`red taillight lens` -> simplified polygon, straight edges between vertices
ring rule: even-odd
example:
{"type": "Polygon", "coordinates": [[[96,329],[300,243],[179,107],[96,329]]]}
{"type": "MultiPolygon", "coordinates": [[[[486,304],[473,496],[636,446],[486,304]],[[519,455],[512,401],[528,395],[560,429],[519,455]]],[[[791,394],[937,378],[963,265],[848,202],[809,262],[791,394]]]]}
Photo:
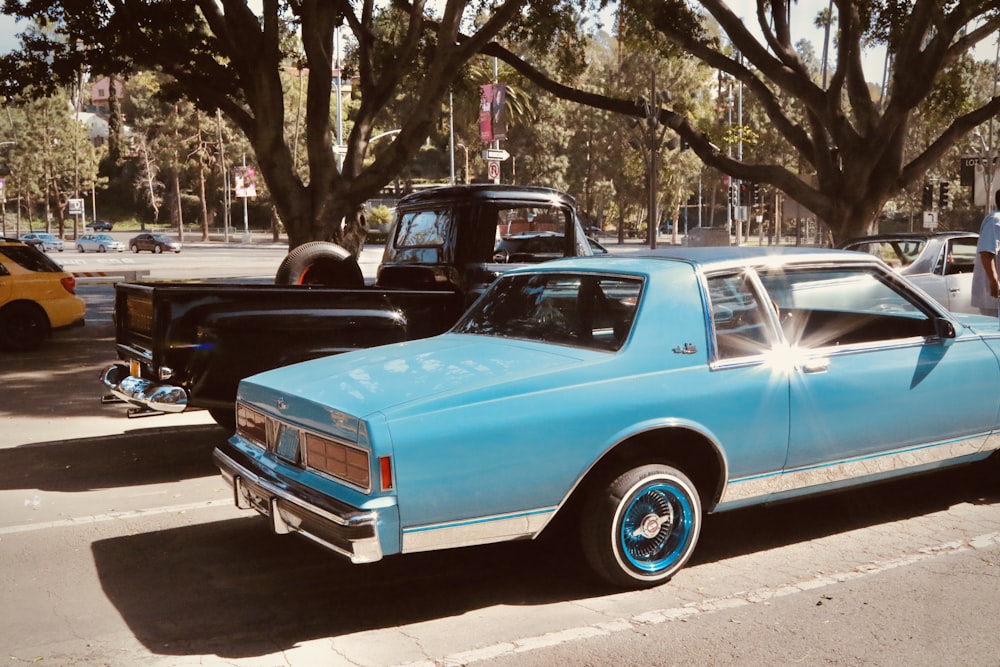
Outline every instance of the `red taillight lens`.
{"type": "Polygon", "coordinates": [[[381,491],[387,491],[394,488],[394,483],[392,471],[391,457],[387,456],[379,457],[380,479],[381,491]]]}
{"type": "Polygon", "coordinates": [[[65,290],[72,294],[75,294],[76,280],[74,276],[68,276],[63,278],[60,281],[65,290]]]}

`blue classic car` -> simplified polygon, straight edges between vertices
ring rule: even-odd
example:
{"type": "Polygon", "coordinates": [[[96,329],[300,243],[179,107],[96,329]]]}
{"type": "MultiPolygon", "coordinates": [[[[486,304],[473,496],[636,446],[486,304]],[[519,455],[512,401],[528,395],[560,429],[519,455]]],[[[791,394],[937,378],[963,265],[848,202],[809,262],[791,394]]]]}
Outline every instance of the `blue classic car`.
{"type": "Polygon", "coordinates": [[[509,272],[492,285],[450,332],[440,336],[309,361],[246,378],[239,387],[236,434],[215,451],[215,460],[241,508],[257,509],[278,533],[297,532],[358,563],[396,554],[534,537],[560,522],[571,521],[581,540],[580,551],[597,573],[619,587],[646,587],[666,581],[686,563],[697,542],[705,513],[810,494],[986,458],[1000,443],[996,434],[1000,404],[1000,333],[996,319],[950,313],[875,257],[840,251],[678,247],[647,258],[608,257],[561,260],[509,272]]]}

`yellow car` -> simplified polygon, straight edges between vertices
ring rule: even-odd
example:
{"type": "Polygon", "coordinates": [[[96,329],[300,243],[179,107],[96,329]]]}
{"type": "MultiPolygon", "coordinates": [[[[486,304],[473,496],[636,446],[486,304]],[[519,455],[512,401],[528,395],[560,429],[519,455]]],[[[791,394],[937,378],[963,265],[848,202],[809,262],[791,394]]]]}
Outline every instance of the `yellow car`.
{"type": "Polygon", "coordinates": [[[84,301],[75,294],[76,280],[58,264],[38,250],[18,240],[0,237],[0,349],[11,351],[26,351],[38,348],[54,329],[83,324],[86,306],[84,301]]]}

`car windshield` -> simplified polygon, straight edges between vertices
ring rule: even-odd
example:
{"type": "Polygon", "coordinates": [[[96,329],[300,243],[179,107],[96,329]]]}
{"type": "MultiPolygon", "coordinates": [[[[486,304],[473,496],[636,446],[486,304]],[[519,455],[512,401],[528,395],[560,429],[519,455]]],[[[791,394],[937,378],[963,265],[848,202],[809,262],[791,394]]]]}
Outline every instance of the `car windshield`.
{"type": "Polygon", "coordinates": [[[33,247],[20,245],[2,245],[0,248],[1,253],[12,260],[25,269],[36,272],[53,273],[58,273],[63,272],[62,267],[48,257],[33,247]]]}
{"type": "Polygon", "coordinates": [[[628,338],[639,301],[643,283],[640,278],[633,277],[567,273],[542,273],[505,276],[498,281],[455,327],[454,333],[483,335],[530,340],[612,351],[620,349],[628,338]]]}

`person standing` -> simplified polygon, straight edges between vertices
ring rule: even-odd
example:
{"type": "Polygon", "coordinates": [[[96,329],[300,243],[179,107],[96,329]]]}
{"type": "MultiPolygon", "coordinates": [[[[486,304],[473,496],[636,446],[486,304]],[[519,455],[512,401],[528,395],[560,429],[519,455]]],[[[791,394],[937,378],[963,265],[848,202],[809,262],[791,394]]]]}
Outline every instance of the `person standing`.
{"type": "Polygon", "coordinates": [[[982,220],[977,249],[977,260],[974,267],[971,300],[973,306],[978,308],[982,314],[997,317],[1000,292],[1000,273],[998,269],[997,257],[1000,252],[1000,189],[994,193],[994,209],[982,220]]]}

